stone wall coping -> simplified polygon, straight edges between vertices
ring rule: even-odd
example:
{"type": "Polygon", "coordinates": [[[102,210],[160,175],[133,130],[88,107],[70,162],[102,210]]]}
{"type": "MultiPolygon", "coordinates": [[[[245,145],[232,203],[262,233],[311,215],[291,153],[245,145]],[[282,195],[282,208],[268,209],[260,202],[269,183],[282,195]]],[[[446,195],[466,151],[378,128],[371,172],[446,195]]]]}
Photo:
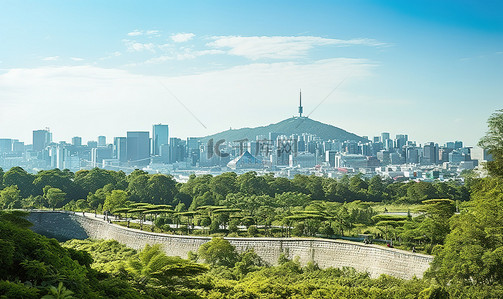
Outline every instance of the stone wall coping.
{"type": "MultiPolygon", "coordinates": [[[[296,237],[292,238],[284,237],[222,237],[225,239],[231,241],[241,241],[264,242],[298,242],[335,243],[351,245],[366,248],[372,248],[384,251],[388,251],[432,260],[434,256],[419,253],[415,253],[400,249],[384,247],[374,244],[363,244],[363,243],[346,240],[336,239],[329,239],[310,237],[296,237]]],[[[64,213],[80,217],[84,217],[88,219],[96,221],[128,231],[138,234],[148,235],[160,237],[182,239],[189,239],[210,241],[213,237],[205,236],[198,236],[176,235],[161,233],[150,232],[126,227],[117,224],[109,223],[101,218],[95,217],[93,214],[84,216],[78,212],[69,211],[33,210],[28,210],[28,212],[33,212],[37,213],[41,212],[46,213],[64,213]]]]}

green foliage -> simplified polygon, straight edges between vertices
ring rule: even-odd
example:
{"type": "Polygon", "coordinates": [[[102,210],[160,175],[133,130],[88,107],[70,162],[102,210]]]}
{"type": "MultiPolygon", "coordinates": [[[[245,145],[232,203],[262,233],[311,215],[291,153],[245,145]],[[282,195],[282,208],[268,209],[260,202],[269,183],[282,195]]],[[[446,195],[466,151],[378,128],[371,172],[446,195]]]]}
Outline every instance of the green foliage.
{"type": "Polygon", "coordinates": [[[5,187],[12,186],[16,185],[21,192],[21,197],[25,198],[32,194],[33,190],[33,186],[34,176],[28,173],[20,167],[13,167],[3,175],[3,186],[5,187]]]}
{"type": "Polygon", "coordinates": [[[125,179],[125,175],[122,171],[116,172],[103,169],[99,168],[94,168],[90,170],[81,170],[75,173],[74,180],[75,184],[79,186],[83,190],[84,194],[94,193],[94,192],[108,184],[118,187],[120,187],[116,189],[121,189],[123,182],[125,179]]]}
{"type": "MultiPolygon", "coordinates": [[[[15,214],[4,212],[0,218],[0,246],[4,249],[0,251],[1,260],[0,280],[19,281],[28,281],[31,285],[38,286],[45,286],[57,284],[59,282],[69,283],[73,291],[81,295],[88,293],[92,293],[89,287],[89,279],[86,267],[80,265],[72,260],[69,252],[63,248],[53,239],[48,239],[32,232],[26,229],[23,220],[15,219],[21,214],[15,214]]],[[[15,287],[11,283],[10,287],[15,287]]]]}
{"type": "MultiPolygon", "coordinates": [[[[43,170],[37,173],[33,181],[33,195],[43,195],[43,191],[44,187],[49,186],[60,189],[67,194],[67,200],[76,200],[80,198],[85,197],[84,191],[73,181],[74,175],[72,172],[66,170],[62,171],[58,169],[53,169],[51,170],[43,170]]],[[[66,205],[66,202],[62,203],[66,205]]]]}
{"type": "Polygon", "coordinates": [[[493,161],[487,162],[485,166],[491,175],[496,176],[503,177],[503,109],[501,109],[492,114],[488,120],[488,125],[489,129],[485,136],[480,140],[479,145],[483,148],[488,150],[489,154],[492,154],[493,161]]]}
{"type": "Polygon", "coordinates": [[[444,246],[437,250],[429,275],[444,283],[467,285],[503,285],[503,181],[499,178],[487,178],[479,182],[475,189],[470,208],[451,219],[451,232],[447,235],[444,246]]]}
{"type": "Polygon", "coordinates": [[[16,184],[12,186],[9,186],[0,191],[0,208],[5,209],[10,208],[14,203],[20,199],[20,192],[16,184]]]}
{"type": "Polygon", "coordinates": [[[437,191],[434,186],[430,183],[426,182],[419,182],[415,183],[411,183],[410,187],[407,190],[407,198],[410,203],[418,203],[428,199],[432,199],[437,197],[437,191]]]}
{"type": "Polygon", "coordinates": [[[201,245],[198,251],[198,255],[207,263],[214,266],[218,266],[233,267],[238,260],[238,255],[235,250],[234,246],[233,246],[226,240],[222,238],[212,238],[212,240],[208,242],[201,245]]]}
{"type": "Polygon", "coordinates": [[[256,225],[253,225],[249,226],[247,231],[249,236],[254,237],[258,235],[259,231],[256,225]]]}
{"type": "Polygon", "coordinates": [[[119,208],[123,208],[126,207],[128,199],[128,195],[125,191],[121,190],[114,190],[109,194],[107,195],[103,206],[103,210],[108,211],[113,211],[119,208]]]}
{"type": "Polygon", "coordinates": [[[57,288],[53,286],[50,286],[49,292],[50,293],[42,297],[42,299],[68,299],[75,298],[71,295],[74,293],[70,290],[66,289],[66,287],[64,287],[62,282],[60,282],[57,288]]]}
{"type": "Polygon", "coordinates": [[[75,250],[78,252],[84,252],[89,253],[92,261],[91,267],[97,271],[104,272],[116,275],[120,274],[126,266],[126,261],[132,257],[138,252],[121,244],[114,240],[71,240],[63,243],[63,247],[75,250]]]}
{"type": "Polygon", "coordinates": [[[38,288],[24,284],[21,282],[17,282],[2,280],[0,278],[0,298],[4,299],[32,299],[30,298],[36,299],[40,298],[40,291],[38,288]]]}
{"type": "Polygon", "coordinates": [[[173,277],[182,278],[206,272],[207,268],[201,265],[184,260],[178,257],[168,257],[162,252],[159,244],[157,244],[152,246],[148,245],[139,253],[129,259],[126,269],[132,276],[136,283],[143,285],[153,284],[156,285],[167,285],[173,283],[173,277]]]}
{"type": "Polygon", "coordinates": [[[46,199],[50,207],[54,209],[63,203],[65,199],[66,193],[61,190],[61,189],[57,188],[53,188],[50,186],[45,186],[43,190],[44,196],[46,199]]]}
{"type": "Polygon", "coordinates": [[[250,249],[241,254],[239,258],[239,261],[235,263],[234,270],[234,275],[238,278],[242,278],[251,272],[259,270],[262,267],[266,265],[260,256],[257,255],[253,249],[250,249]]]}

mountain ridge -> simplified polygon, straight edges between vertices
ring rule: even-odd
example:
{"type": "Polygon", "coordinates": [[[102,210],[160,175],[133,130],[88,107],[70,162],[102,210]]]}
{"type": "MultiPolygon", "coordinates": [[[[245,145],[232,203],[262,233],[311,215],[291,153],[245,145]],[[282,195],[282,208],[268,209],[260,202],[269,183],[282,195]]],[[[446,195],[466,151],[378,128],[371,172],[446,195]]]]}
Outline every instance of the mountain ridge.
{"type": "Polygon", "coordinates": [[[231,129],[200,138],[203,142],[213,138],[215,140],[225,139],[227,141],[244,140],[242,139],[255,140],[256,136],[263,135],[268,139],[269,132],[282,133],[288,136],[295,134],[300,135],[304,133],[312,134],[317,136],[324,140],[338,140],[343,141],[347,140],[364,141],[365,139],[355,134],[329,124],[327,124],[305,117],[291,117],[276,123],[270,124],[266,126],[262,126],[251,128],[247,127],[238,129],[231,129]]]}

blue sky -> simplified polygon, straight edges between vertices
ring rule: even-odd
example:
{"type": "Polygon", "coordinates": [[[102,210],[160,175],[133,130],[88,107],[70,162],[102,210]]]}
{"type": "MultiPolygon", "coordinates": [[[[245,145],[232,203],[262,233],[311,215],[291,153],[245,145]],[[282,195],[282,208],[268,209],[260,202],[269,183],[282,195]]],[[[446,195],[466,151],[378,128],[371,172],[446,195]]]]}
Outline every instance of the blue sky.
{"type": "Polygon", "coordinates": [[[172,135],[180,137],[208,135],[225,129],[265,125],[295,115],[299,89],[303,90],[304,111],[314,119],[337,126],[360,135],[373,136],[385,131],[393,135],[405,133],[418,142],[462,140],[468,145],[475,145],[486,129],[486,121],[490,114],[503,106],[503,5],[501,1],[86,1],[2,1],[0,5],[0,138],[18,138],[31,144],[31,130],[50,127],[55,140],[69,140],[76,135],[88,140],[104,135],[108,137],[123,136],[127,130],[150,130],[153,123],[169,123],[172,135]]]}

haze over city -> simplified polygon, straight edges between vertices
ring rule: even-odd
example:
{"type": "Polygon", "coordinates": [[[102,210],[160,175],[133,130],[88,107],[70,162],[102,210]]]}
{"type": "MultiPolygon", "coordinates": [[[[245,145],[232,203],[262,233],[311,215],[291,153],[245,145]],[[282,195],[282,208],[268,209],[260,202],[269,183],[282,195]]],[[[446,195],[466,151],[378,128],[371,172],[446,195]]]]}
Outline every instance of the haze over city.
{"type": "Polygon", "coordinates": [[[229,1],[137,2],[107,1],[3,1],[0,13],[0,132],[2,138],[15,138],[30,144],[33,130],[49,127],[53,133],[53,139],[70,141],[73,136],[82,136],[84,140],[96,140],[96,136],[122,136],[127,130],[150,130],[153,123],[170,124],[170,135],[179,137],[204,136],[232,128],[253,127],[274,123],[297,114],[298,92],[302,89],[305,115],[362,136],[379,136],[380,132],[407,133],[419,142],[463,140],[467,146],[473,146],[485,132],[487,117],[501,106],[503,74],[503,36],[502,3],[496,2],[458,1],[389,1],[385,3],[325,1],[296,2],[286,1],[256,1],[248,3],[229,1]]]}

